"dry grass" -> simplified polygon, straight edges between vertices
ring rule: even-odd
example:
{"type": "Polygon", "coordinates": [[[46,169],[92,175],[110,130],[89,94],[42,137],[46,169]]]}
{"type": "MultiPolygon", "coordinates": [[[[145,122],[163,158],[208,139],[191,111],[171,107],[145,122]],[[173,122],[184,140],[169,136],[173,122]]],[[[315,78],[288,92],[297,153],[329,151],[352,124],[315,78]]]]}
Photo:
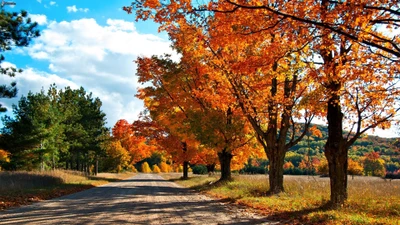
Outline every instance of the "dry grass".
{"type": "Polygon", "coordinates": [[[285,176],[285,193],[273,196],[267,196],[266,193],[269,187],[267,175],[236,175],[233,182],[220,185],[212,185],[219,177],[197,176],[192,178],[187,181],[181,180],[176,181],[182,185],[194,188],[220,198],[228,199],[238,204],[246,205],[259,210],[271,219],[289,221],[288,223],[301,224],[400,224],[400,180],[386,181],[380,178],[366,177],[357,177],[353,180],[349,177],[348,187],[349,199],[342,209],[336,210],[332,210],[324,207],[329,199],[330,191],[329,178],[325,178],[306,176],[285,176]]]}
{"type": "Polygon", "coordinates": [[[22,171],[12,172],[0,172],[0,211],[11,207],[28,204],[32,202],[58,197],[80,191],[110,182],[128,178],[134,175],[133,173],[122,173],[118,174],[106,173],[99,173],[98,176],[86,176],[84,173],[76,171],[58,170],[53,171],[33,172],[22,171]]]}

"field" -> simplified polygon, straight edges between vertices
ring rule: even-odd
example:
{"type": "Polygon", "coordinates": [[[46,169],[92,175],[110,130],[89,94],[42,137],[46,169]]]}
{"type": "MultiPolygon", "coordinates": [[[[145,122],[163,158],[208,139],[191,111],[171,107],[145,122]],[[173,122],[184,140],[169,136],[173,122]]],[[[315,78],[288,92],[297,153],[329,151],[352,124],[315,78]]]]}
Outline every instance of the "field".
{"type": "Polygon", "coordinates": [[[77,192],[113,181],[114,181],[123,179],[134,175],[131,173],[116,174],[108,173],[99,173],[98,176],[85,176],[84,173],[75,171],[55,170],[54,171],[36,172],[28,172],[24,171],[14,172],[0,172],[0,210],[21,205],[24,205],[39,201],[53,198],[77,192]]]}
{"type": "Polygon", "coordinates": [[[175,181],[184,186],[194,188],[202,192],[236,204],[245,205],[263,214],[272,220],[278,220],[293,224],[392,224],[400,224],[400,180],[386,180],[375,177],[349,177],[348,186],[349,197],[347,202],[342,209],[336,210],[328,209],[325,205],[329,198],[329,178],[322,178],[315,176],[285,176],[285,182],[284,186],[286,192],[277,196],[266,196],[265,194],[268,189],[268,180],[266,175],[235,175],[233,182],[222,184],[214,183],[218,180],[218,176],[194,176],[188,180],[178,180],[179,175],[168,174],[164,176],[175,181]]]}

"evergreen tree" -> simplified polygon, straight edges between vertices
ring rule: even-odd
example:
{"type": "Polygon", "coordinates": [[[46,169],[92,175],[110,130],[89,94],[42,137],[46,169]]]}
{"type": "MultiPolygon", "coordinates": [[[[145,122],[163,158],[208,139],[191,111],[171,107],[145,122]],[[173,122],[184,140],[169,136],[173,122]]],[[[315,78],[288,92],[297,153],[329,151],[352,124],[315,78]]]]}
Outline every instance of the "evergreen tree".
{"type": "MultiPolygon", "coordinates": [[[[2,67],[1,63],[5,58],[2,53],[11,50],[14,46],[21,47],[28,46],[32,38],[38,37],[40,34],[37,28],[37,23],[35,22],[32,23],[31,19],[27,17],[28,13],[25,11],[21,11],[20,13],[14,12],[7,12],[1,9],[0,16],[0,74],[7,75],[13,77],[16,72],[22,72],[22,69],[10,68],[6,68],[2,67]]],[[[0,84],[0,98],[11,98],[16,96],[17,92],[16,83],[13,81],[10,85],[0,84]]],[[[4,108],[0,103],[0,112],[5,112],[7,108],[4,108]]]]}

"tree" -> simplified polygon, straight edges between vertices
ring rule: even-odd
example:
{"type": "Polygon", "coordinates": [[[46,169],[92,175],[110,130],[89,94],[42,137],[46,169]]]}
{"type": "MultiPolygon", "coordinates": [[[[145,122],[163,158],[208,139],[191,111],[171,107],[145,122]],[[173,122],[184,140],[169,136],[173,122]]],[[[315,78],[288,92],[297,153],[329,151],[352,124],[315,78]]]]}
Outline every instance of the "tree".
{"type": "Polygon", "coordinates": [[[28,169],[40,168],[41,169],[50,168],[54,169],[62,166],[73,169],[73,162],[77,163],[75,169],[88,172],[92,165],[96,163],[97,154],[100,154],[102,138],[107,130],[104,126],[105,124],[105,114],[100,110],[101,104],[100,99],[93,99],[90,94],[86,94],[85,89],[72,90],[68,87],[63,90],[58,91],[55,85],[52,85],[46,95],[43,89],[41,92],[34,94],[30,92],[27,97],[22,96],[17,105],[13,106],[14,119],[8,116],[3,117],[3,123],[2,134],[0,141],[3,148],[9,151],[12,155],[10,164],[13,169],[17,169],[21,168],[28,169]]]}
{"type": "Polygon", "coordinates": [[[134,128],[139,124],[129,124],[126,120],[122,119],[118,120],[112,129],[113,138],[121,143],[121,146],[129,153],[130,157],[130,164],[132,165],[150,156],[155,149],[147,138],[139,133],[137,128],[134,128]]]}
{"type": "Polygon", "coordinates": [[[363,168],[361,164],[356,161],[352,160],[353,159],[348,159],[348,174],[351,175],[352,175],[352,179],[354,179],[354,175],[362,175],[363,173],[363,168]]]}
{"type": "Polygon", "coordinates": [[[384,177],[386,172],[385,167],[385,163],[383,159],[381,159],[379,153],[375,152],[371,152],[371,153],[366,154],[364,159],[363,161],[364,167],[364,171],[365,175],[370,176],[377,176],[384,177]]]}
{"type": "Polygon", "coordinates": [[[329,170],[328,163],[326,159],[322,159],[324,160],[321,160],[319,165],[317,167],[317,173],[323,176],[327,175],[329,174],[329,170]]]}
{"type": "Polygon", "coordinates": [[[310,90],[311,85],[305,85],[307,77],[302,76],[302,64],[297,54],[290,48],[281,48],[287,40],[281,38],[275,42],[273,35],[260,32],[259,38],[251,39],[243,35],[243,23],[233,24],[226,21],[232,21],[230,15],[218,14],[212,19],[207,19],[203,26],[198,24],[198,20],[192,21],[185,20],[185,12],[181,15],[172,8],[180,6],[172,2],[167,8],[162,4],[148,5],[142,6],[135,5],[139,8],[137,12],[138,18],[144,18],[138,15],[142,12],[146,12],[144,19],[154,10],[154,17],[156,22],[160,22],[162,28],[168,31],[176,49],[183,55],[182,59],[189,58],[191,63],[198,62],[190,66],[203,76],[203,81],[209,84],[207,89],[200,90],[206,101],[213,105],[218,102],[224,108],[239,108],[253,128],[257,139],[270,160],[270,193],[278,193],[283,191],[283,170],[284,156],[287,150],[302,139],[309,126],[312,116],[307,109],[305,114],[306,124],[303,128],[303,134],[295,138],[295,130],[300,128],[293,123],[294,118],[302,115],[292,113],[303,108],[300,102],[301,96],[310,90]],[[268,46],[265,38],[271,39],[272,44],[268,46]],[[230,33],[233,27],[237,30],[236,34],[230,33]],[[225,33],[237,35],[233,38],[225,33]],[[276,55],[268,54],[276,51],[276,55]],[[288,134],[293,137],[287,139],[288,134]],[[247,54],[251,60],[246,59],[247,54]]]}
{"type": "MultiPolygon", "coordinates": [[[[308,106],[325,105],[324,111],[328,122],[329,135],[325,148],[325,154],[328,161],[331,186],[331,202],[334,207],[342,206],[347,197],[347,171],[348,149],[357,139],[368,130],[376,127],[387,128],[398,109],[395,99],[399,92],[396,77],[399,53],[399,38],[382,31],[382,23],[389,29],[398,28],[398,6],[396,2],[376,1],[367,1],[362,3],[330,1],[269,1],[264,3],[242,2],[222,0],[205,5],[194,6],[184,1],[137,1],[124,9],[130,12],[134,7],[138,19],[152,18],[162,24],[161,28],[169,31],[175,28],[182,29],[184,20],[192,18],[191,22],[196,26],[215,32],[222,31],[225,42],[217,41],[219,45],[229,43],[228,39],[239,40],[245,43],[247,38],[256,41],[260,38],[270,49],[263,59],[268,63],[271,71],[276,71],[272,66],[282,58],[282,48],[275,47],[274,42],[291,49],[290,53],[297,52],[301,55],[300,60],[309,66],[306,77],[311,80],[305,83],[312,84],[314,98],[308,99],[308,106]],[[210,21],[225,17],[230,18],[217,26],[210,25],[210,21]],[[344,135],[344,124],[349,121],[351,132],[344,135]],[[319,55],[319,60],[309,62],[315,55],[319,55]]],[[[240,71],[248,65],[253,66],[253,60],[243,60],[244,51],[237,51],[240,44],[209,51],[229,58],[223,62],[240,61],[236,64],[240,71]],[[238,55],[235,60],[232,56],[238,55]]],[[[206,45],[213,46],[208,32],[197,32],[199,39],[207,38],[206,45]]],[[[251,107],[258,109],[258,105],[254,106],[255,101],[244,98],[243,102],[250,102],[251,107]]],[[[275,158],[283,153],[273,153],[275,158]]],[[[275,185],[279,193],[280,185],[275,185]]],[[[255,47],[256,50],[265,48],[255,47]]],[[[282,177],[277,173],[275,177],[282,177]]],[[[250,93],[245,91],[240,93],[250,93]]]]}
{"type": "Polygon", "coordinates": [[[22,96],[17,106],[13,106],[14,119],[7,116],[3,118],[4,127],[3,130],[3,141],[6,142],[4,147],[12,153],[12,161],[15,169],[19,168],[32,169],[45,169],[51,153],[54,149],[50,140],[54,136],[58,135],[52,128],[54,122],[50,114],[51,110],[50,100],[42,90],[40,93],[34,94],[30,91],[27,97],[22,96]]]}
{"type": "Polygon", "coordinates": [[[68,150],[63,157],[66,161],[66,168],[72,168],[89,173],[90,165],[97,165],[96,160],[101,150],[101,137],[108,131],[105,127],[105,115],[101,110],[102,103],[99,98],[93,99],[91,92],[87,94],[83,87],[79,89],[73,90],[67,86],[64,90],[60,90],[58,94],[59,98],[58,104],[59,110],[63,118],[62,124],[64,128],[64,143],[68,146],[68,150]]]}
{"type": "MultiPolygon", "coordinates": [[[[180,111],[182,118],[177,118],[175,113],[171,119],[174,122],[180,120],[187,124],[185,131],[192,134],[197,141],[210,149],[215,149],[217,155],[221,166],[221,181],[227,180],[231,180],[231,161],[235,154],[236,164],[242,164],[246,161],[248,156],[255,152],[250,148],[254,145],[247,145],[254,138],[245,127],[246,123],[240,113],[232,107],[207,103],[198,93],[207,88],[207,81],[202,79],[202,75],[197,71],[198,65],[190,63],[182,59],[180,63],[176,63],[167,57],[160,58],[154,56],[151,58],[138,58],[138,74],[141,82],[152,82],[153,87],[141,90],[143,95],[139,98],[146,100],[145,98],[155,98],[163,92],[167,101],[169,99],[170,111],[175,109],[180,111]],[[243,148],[248,148],[248,151],[242,151],[243,148]]],[[[158,103],[156,108],[161,109],[158,103]]],[[[165,112],[163,116],[168,115],[165,112]]],[[[163,107],[166,106],[164,102],[163,107]]]]}
{"type": "Polygon", "coordinates": [[[106,156],[104,160],[104,166],[106,171],[111,171],[120,172],[124,170],[126,170],[130,168],[130,156],[128,152],[122,147],[120,142],[118,141],[112,141],[105,147],[106,149],[106,156]]]}
{"type": "MultiPolygon", "coordinates": [[[[7,12],[1,9],[0,16],[0,27],[1,31],[0,36],[0,74],[14,77],[16,72],[22,72],[22,69],[10,68],[4,68],[1,64],[5,59],[3,52],[12,50],[13,46],[19,47],[23,47],[28,46],[31,40],[36,37],[40,35],[36,22],[32,23],[30,18],[28,18],[28,13],[25,11],[21,11],[20,13],[14,12],[7,12]]],[[[16,84],[17,83],[13,82],[9,85],[0,85],[0,98],[12,98],[16,96],[17,92],[16,84]]],[[[0,112],[5,112],[7,108],[4,108],[0,103],[0,112]]]]}

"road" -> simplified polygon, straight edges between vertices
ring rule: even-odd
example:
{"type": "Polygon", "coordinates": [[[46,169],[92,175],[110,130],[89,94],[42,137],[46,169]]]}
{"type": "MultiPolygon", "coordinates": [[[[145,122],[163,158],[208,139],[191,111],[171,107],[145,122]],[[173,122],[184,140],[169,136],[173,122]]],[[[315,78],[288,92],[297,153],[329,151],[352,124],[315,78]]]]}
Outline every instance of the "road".
{"type": "Polygon", "coordinates": [[[139,174],[131,178],[122,181],[116,182],[59,198],[45,201],[22,207],[0,212],[0,224],[205,224],[209,225],[214,224],[278,224],[270,222],[263,218],[231,205],[223,203],[200,194],[195,193],[172,182],[165,180],[160,176],[156,174],[139,174]]]}

